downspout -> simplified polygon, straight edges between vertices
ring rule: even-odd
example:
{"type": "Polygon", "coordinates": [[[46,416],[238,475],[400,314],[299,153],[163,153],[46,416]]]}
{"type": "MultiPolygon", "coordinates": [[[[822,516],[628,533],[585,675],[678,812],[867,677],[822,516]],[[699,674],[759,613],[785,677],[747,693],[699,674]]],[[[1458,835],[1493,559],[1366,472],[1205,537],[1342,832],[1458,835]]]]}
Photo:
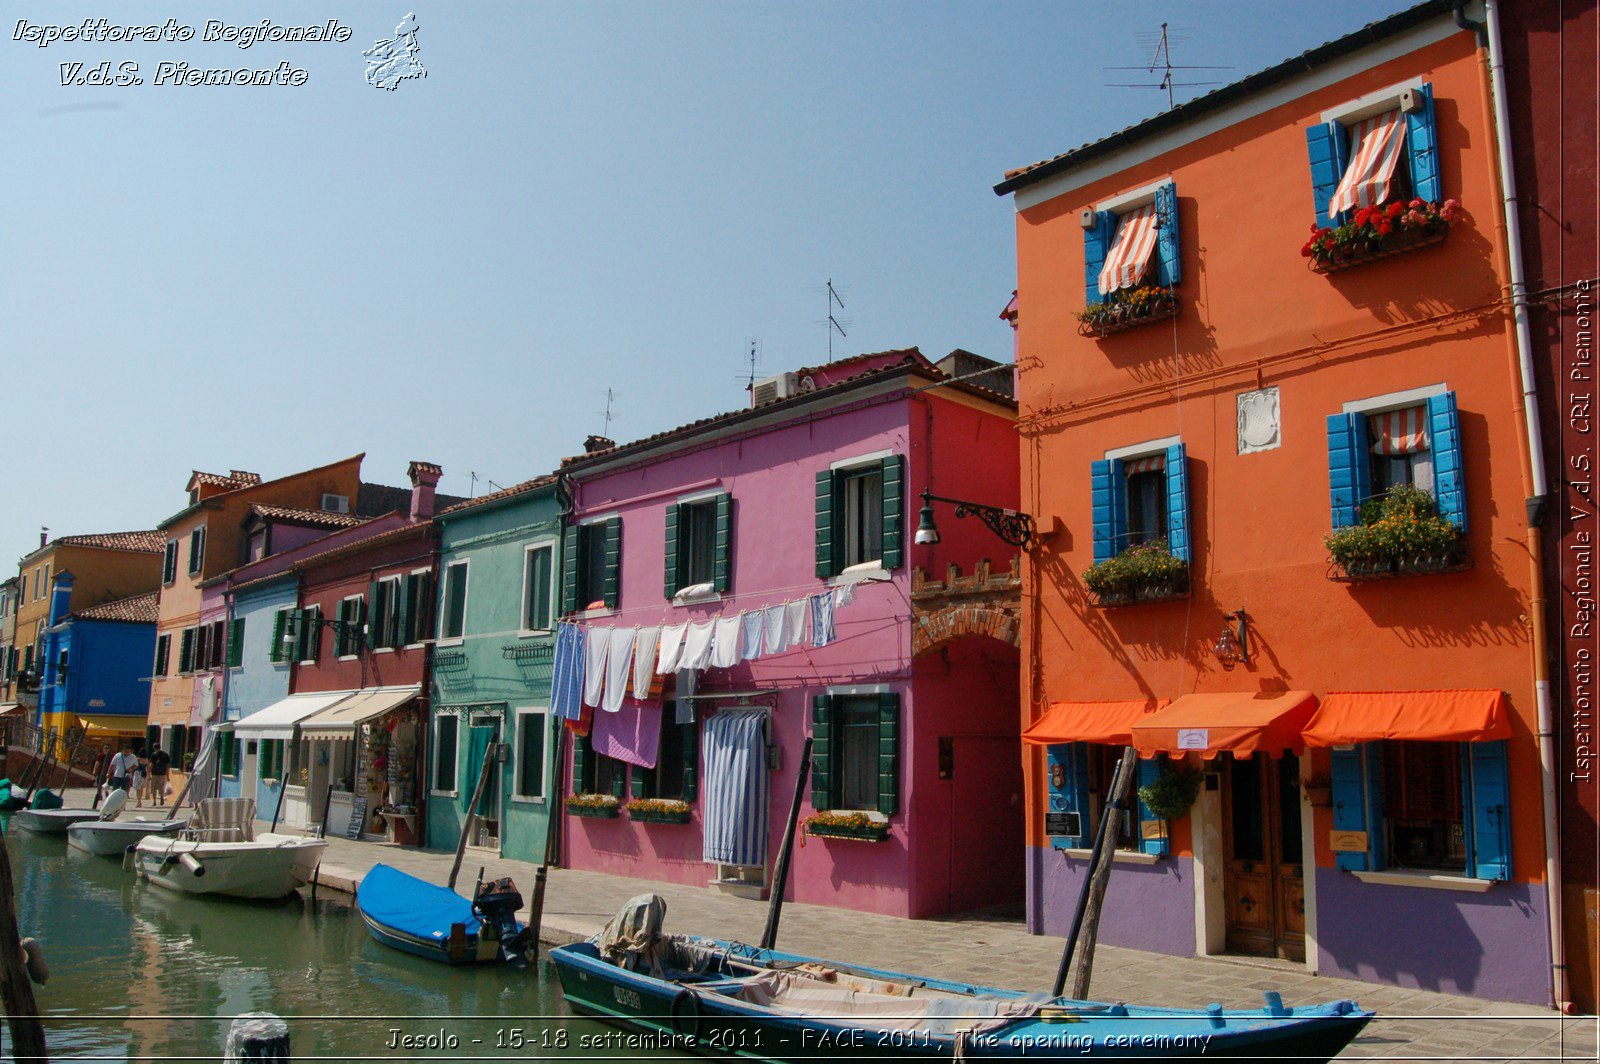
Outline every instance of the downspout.
{"type": "MultiPolygon", "coordinates": [[[[1545,600],[1541,520],[1549,501],[1544,452],[1541,439],[1525,269],[1511,146],[1503,46],[1496,0],[1485,0],[1488,69],[1502,200],[1502,220],[1508,264],[1510,297],[1527,444],[1525,482],[1528,486],[1526,542],[1531,572],[1530,612],[1542,796],[1552,1005],[1561,1013],[1572,1013],[1564,944],[1563,885],[1560,843],[1554,717],[1548,664],[1549,650],[1545,600]]],[[[1465,24],[1458,6],[1457,24],[1465,24]]]]}

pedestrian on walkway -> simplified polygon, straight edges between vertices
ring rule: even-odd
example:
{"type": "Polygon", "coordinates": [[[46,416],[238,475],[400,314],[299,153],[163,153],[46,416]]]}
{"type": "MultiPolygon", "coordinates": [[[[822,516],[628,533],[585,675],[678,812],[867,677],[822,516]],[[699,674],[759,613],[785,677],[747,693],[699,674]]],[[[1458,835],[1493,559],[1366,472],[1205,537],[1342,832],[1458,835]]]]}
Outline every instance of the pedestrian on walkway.
{"type": "Polygon", "coordinates": [[[150,772],[150,788],[154,806],[164,806],[167,794],[169,793],[168,778],[171,760],[169,753],[158,746],[152,753],[149,760],[150,772]]]}
{"type": "Polygon", "coordinates": [[[131,742],[124,744],[120,752],[113,758],[110,771],[111,785],[113,789],[119,788],[125,790],[129,790],[131,782],[131,777],[138,765],[139,759],[134,753],[131,742]]]}

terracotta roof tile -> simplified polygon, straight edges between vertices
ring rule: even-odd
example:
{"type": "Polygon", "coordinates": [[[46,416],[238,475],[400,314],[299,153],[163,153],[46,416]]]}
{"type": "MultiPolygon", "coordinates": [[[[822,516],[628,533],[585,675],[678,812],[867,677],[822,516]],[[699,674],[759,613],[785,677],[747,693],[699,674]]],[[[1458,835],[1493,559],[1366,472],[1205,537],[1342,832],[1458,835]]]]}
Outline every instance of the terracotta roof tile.
{"type": "Polygon", "coordinates": [[[154,530],[62,536],[46,545],[67,546],[77,546],[160,554],[165,549],[162,534],[154,530]]]}
{"type": "Polygon", "coordinates": [[[287,520],[327,528],[344,528],[363,523],[365,518],[356,515],[273,505],[261,503],[251,504],[251,511],[261,517],[269,519],[287,520]]]}
{"type": "Polygon", "coordinates": [[[157,620],[157,592],[148,592],[75,612],[74,616],[80,619],[154,624],[157,620]]]}
{"type": "Polygon", "coordinates": [[[455,513],[533,491],[554,483],[557,478],[553,475],[545,475],[478,497],[454,503],[441,509],[439,513],[455,513]]]}

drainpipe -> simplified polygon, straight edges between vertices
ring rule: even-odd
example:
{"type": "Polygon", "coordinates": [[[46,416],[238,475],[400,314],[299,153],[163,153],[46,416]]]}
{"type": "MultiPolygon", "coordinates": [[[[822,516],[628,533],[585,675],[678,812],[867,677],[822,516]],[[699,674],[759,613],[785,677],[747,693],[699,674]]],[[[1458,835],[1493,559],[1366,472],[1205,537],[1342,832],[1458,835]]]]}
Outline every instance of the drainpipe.
{"type": "Polygon", "coordinates": [[[1542,795],[1552,1004],[1561,1013],[1572,1013],[1564,944],[1563,885],[1559,830],[1559,805],[1553,707],[1548,665],[1549,654],[1540,521],[1549,500],[1538,408],[1524,259],[1511,146],[1503,43],[1496,0],[1486,0],[1487,56],[1502,199],[1502,209],[1516,352],[1522,397],[1522,415],[1527,438],[1525,479],[1529,487],[1526,540],[1532,578],[1530,610],[1542,795]]]}

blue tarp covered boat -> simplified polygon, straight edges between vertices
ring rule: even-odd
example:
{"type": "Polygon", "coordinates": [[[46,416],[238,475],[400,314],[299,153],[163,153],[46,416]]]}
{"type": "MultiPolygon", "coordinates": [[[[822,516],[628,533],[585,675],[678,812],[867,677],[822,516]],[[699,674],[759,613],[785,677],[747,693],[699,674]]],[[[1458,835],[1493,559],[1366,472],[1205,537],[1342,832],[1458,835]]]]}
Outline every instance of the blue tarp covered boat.
{"type": "Polygon", "coordinates": [[[478,904],[456,893],[380,863],[360,881],[356,897],[358,910],[371,935],[380,943],[414,955],[451,964],[485,963],[502,959],[502,944],[508,945],[507,953],[516,952],[517,938],[523,930],[511,914],[522,904],[513,887],[510,900],[480,887],[478,904]]]}

